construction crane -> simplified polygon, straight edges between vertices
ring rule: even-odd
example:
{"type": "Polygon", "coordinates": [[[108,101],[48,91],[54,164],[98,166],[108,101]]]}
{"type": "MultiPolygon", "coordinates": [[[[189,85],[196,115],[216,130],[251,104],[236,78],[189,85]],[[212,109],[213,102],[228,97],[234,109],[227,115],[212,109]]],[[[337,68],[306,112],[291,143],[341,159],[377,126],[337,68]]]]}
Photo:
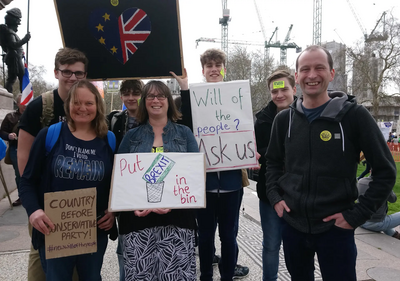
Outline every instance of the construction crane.
{"type": "Polygon", "coordinates": [[[227,10],[227,0],[222,0],[222,11],[223,13],[222,18],[219,19],[219,23],[221,24],[221,48],[225,53],[227,57],[228,55],[228,23],[230,20],[230,12],[228,8],[227,10]]]}
{"type": "MultiPolygon", "coordinates": [[[[281,48],[280,53],[281,65],[286,65],[287,59],[287,48],[281,48]]],[[[290,38],[291,31],[293,26],[293,24],[291,24],[289,28],[288,32],[283,43],[283,45],[285,45],[289,42],[290,38]]]]}
{"type": "MultiPolygon", "coordinates": [[[[261,14],[260,14],[256,0],[254,0],[254,3],[257,14],[261,29],[264,41],[264,42],[268,42],[267,41],[266,35],[263,23],[261,14]]],[[[269,55],[269,48],[264,48],[264,61],[269,55]]]]}
{"type": "Polygon", "coordinates": [[[351,11],[353,14],[353,15],[357,22],[359,27],[361,30],[364,36],[365,41],[366,40],[368,36],[367,35],[366,29],[364,27],[358,17],[350,1],[348,0],[346,0],[349,6],[351,11]]]}
{"type": "MultiPolygon", "coordinates": [[[[278,41],[274,43],[263,42],[245,41],[237,40],[233,41],[233,40],[228,41],[229,44],[241,45],[245,45],[264,46],[264,48],[279,48],[281,49],[281,53],[280,64],[282,65],[286,65],[286,53],[285,51],[282,57],[282,50],[286,50],[288,48],[296,48],[296,53],[301,52],[301,47],[297,46],[297,44],[293,42],[289,43],[290,37],[290,32],[287,33],[284,43],[282,44],[278,41]]],[[[196,49],[200,42],[219,43],[223,42],[222,41],[222,40],[215,38],[208,38],[202,37],[196,40],[195,39],[196,45],[196,49]]],[[[277,26],[268,42],[271,42],[272,38],[278,29],[277,26]]],[[[291,29],[290,27],[289,32],[291,29]]]]}
{"type": "Polygon", "coordinates": [[[375,26],[368,37],[365,40],[366,44],[367,43],[374,41],[385,41],[388,39],[388,35],[386,31],[385,30],[385,20],[386,12],[383,12],[381,16],[377,22],[375,26]],[[378,26],[381,21],[383,22],[383,30],[382,34],[374,34],[378,26]]]}
{"type": "MultiPolygon", "coordinates": [[[[292,42],[289,43],[291,30],[292,30],[293,24],[289,27],[289,28],[288,32],[283,43],[281,43],[278,41],[274,42],[276,43],[271,43],[269,42],[265,44],[265,48],[280,48],[281,50],[280,65],[286,65],[287,63],[287,49],[290,48],[295,48],[297,53],[301,52],[302,49],[296,43],[292,42]]],[[[277,29],[278,28],[276,28],[273,34],[273,36],[277,29]]],[[[272,35],[271,37],[270,41],[272,39],[272,35]]]]}
{"type": "Polygon", "coordinates": [[[369,43],[373,41],[386,41],[388,38],[388,36],[384,29],[383,30],[382,34],[374,34],[378,26],[381,21],[383,22],[383,28],[385,28],[385,20],[386,12],[383,12],[381,16],[377,22],[375,26],[369,35],[368,34],[366,29],[362,24],[357,15],[350,1],[348,0],[347,1],[349,6],[364,36],[364,41],[365,43],[369,43]]]}
{"type": "Polygon", "coordinates": [[[276,27],[272,34],[267,43],[270,44],[274,35],[275,35],[278,30],[278,27],[276,27]]]}
{"type": "Polygon", "coordinates": [[[264,41],[264,59],[268,58],[269,56],[269,48],[267,45],[271,44],[272,39],[273,37],[276,33],[278,29],[278,27],[276,27],[268,41],[267,40],[267,39],[264,27],[262,17],[257,4],[256,0],[254,0],[254,3],[257,14],[261,29],[264,41]]]}
{"type": "Polygon", "coordinates": [[[322,19],[322,0],[314,0],[313,19],[313,45],[321,45],[321,39],[322,19]]]}
{"type": "MultiPolygon", "coordinates": [[[[251,45],[260,46],[264,46],[264,43],[260,42],[247,41],[235,40],[236,41],[231,40],[227,42],[230,44],[241,45],[251,45]]],[[[196,49],[199,43],[200,42],[205,42],[218,43],[222,43],[222,40],[215,38],[206,38],[202,37],[196,40],[195,39],[196,45],[196,49]]]]}

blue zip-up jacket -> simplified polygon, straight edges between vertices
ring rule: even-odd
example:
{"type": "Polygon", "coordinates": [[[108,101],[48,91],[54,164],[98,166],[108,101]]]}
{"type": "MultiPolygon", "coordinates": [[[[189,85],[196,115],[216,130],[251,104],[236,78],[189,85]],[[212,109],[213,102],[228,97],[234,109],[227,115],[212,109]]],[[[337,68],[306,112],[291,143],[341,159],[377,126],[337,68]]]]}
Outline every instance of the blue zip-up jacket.
{"type": "MultiPolygon", "coordinates": [[[[98,216],[108,208],[108,203],[113,163],[114,153],[108,143],[107,138],[101,139],[97,137],[89,141],[84,141],[73,136],[68,127],[67,123],[63,123],[61,129],[59,137],[49,153],[46,149],[46,139],[48,128],[42,129],[34,140],[26,167],[20,181],[19,196],[20,197],[29,217],[31,214],[39,209],[44,209],[44,193],[51,192],[73,190],[84,188],[96,187],[97,197],[96,207],[98,216]],[[81,151],[88,150],[94,151],[94,154],[85,153],[80,156],[76,152],[79,148],[81,151]]],[[[44,244],[44,235],[37,230],[33,228],[32,237],[32,243],[35,249],[44,244]]],[[[98,228],[97,235],[105,235],[104,231],[98,228]]]]}
{"type": "MultiPolygon", "coordinates": [[[[240,169],[238,170],[233,170],[217,172],[206,172],[206,191],[215,190],[234,191],[239,190],[242,186],[242,174],[240,169]]],[[[180,123],[189,127],[193,131],[192,117],[190,101],[190,94],[189,90],[182,90],[181,92],[182,106],[181,104],[182,119],[180,123]]]]}
{"type": "MultiPolygon", "coordinates": [[[[136,217],[133,212],[120,212],[119,233],[124,234],[156,226],[163,226],[172,225],[189,229],[196,229],[195,215],[193,210],[185,209],[175,209],[168,213],[163,215],[152,213],[144,217],[136,217]]],[[[199,152],[197,143],[190,129],[182,125],[174,123],[169,120],[162,135],[163,141],[163,148],[164,152],[199,152]]],[[[152,149],[154,141],[154,134],[152,126],[148,123],[132,129],[127,132],[122,141],[119,148],[118,153],[149,153],[152,149]]]]}
{"type": "Polygon", "coordinates": [[[279,113],[274,120],[271,137],[266,156],[267,161],[266,180],[267,196],[272,206],[284,199],[291,212],[284,212],[283,217],[293,228],[305,233],[321,233],[330,229],[335,221],[323,222],[324,218],[337,213],[342,213],[346,221],[355,229],[369,219],[386,200],[395,183],[396,175],[396,166],[385,140],[375,121],[365,107],[356,104],[356,99],[341,92],[334,92],[330,94],[331,100],[319,117],[310,123],[304,114],[301,106],[302,98],[293,103],[290,108],[279,113]],[[367,161],[371,163],[374,175],[374,180],[365,194],[360,196],[356,202],[358,196],[356,174],[361,151],[363,151],[367,161]]]}

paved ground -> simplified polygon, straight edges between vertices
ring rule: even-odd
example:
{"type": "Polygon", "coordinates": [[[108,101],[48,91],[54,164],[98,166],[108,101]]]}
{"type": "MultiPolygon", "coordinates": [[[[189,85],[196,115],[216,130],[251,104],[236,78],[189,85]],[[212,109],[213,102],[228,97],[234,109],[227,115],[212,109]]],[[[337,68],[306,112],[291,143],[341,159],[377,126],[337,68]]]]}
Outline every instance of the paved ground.
{"type": "MultiPolygon", "coordinates": [[[[27,228],[27,219],[25,211],[22,207],[9,208],[8,200],[4,199],[0,201],[0,280],[26,280],[27,264],[30,241],[27,228]]],[[[389,237],[383,234],[370,232],[362,229],[356,229],[356,241],[358,249],[357,268],[358,280],[365,280],[387,281],[400,280],[400,240],[389,237]]],[[[255,193],[255,186],[253,181],[251,186],[245,189],[242,210],[240,218],[240,227],[238,240],[240,251],[238,263],[249,266],[251,274],[243,280],[261,280],[262,273],[261,248],[262,235],[258,210],[258,199],[255,193]]],[[[116,242],[110,241],[106,254],[102,272],[103,281],[118,281],[118,266],[115,252],[116,242]]],[[[291,280],[286,269],[281,251],[280,257],[279,280],[291,280]]],[[[315,280],[321,280],[318,264],[316,264],[315,280]]],[[[218,280],[218,271],[215,267],[215,275],[214,280],[218,280]]],[[[16,191],[12,195],[12,200],[16,199],[16,191]]],[[[219,244],[216,240],[217,247],[219,252],[219,244]]]]}

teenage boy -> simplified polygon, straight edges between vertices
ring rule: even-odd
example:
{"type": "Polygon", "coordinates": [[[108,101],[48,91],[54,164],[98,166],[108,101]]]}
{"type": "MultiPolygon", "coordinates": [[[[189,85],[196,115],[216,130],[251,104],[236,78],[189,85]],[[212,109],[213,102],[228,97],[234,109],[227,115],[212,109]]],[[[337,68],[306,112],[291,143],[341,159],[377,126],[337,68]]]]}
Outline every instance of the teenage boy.
{"type": "MultiPolygon", "coordinates": [[[[122,101],[126,108],[125,110],[107,116],[109,123],[109,129],[115,134],[116,138],[116,152],[120,144],[127,131],[140,125],[136,121],[136,115],[142,91],[144,85],[141,80],[125,80],[121,83],[120,90],[120,97],[122,101]]],[[[119,268],[120,276],[120,281],[124,281],[125,279],[124,265],[123,252],[123,240],[120,234],[118,237],[118,244],[116,252],[118,257],[119,268]]]]}
{"type": "Polygon", "coordinates": [[[138,126],[135,118],[144,84],[141,80],[125,80],[121,83],[120,90],[120,97],[126,109],[122,111],[108,116],[109,120],[109,125],[111,132],[112,130],[116,137],[116,152],[118,147],[127,131],[138,126]]]}
{"type": "MultiPolygon", "coordinates": [[[[55,77],[58,81],[58,88],[49,93],[45,93],[30,102],[20,120],[19,129],[18,150],[17,154],[18,160],[18,166],[20,175],[22,175],[28,160],[30,149],[37,134],[43,127],[51,125],[61,121],[65,121],[64,102],[68,96],[68,92],[72,85],[77,81],[86,78],[88,60],[83,53],[75,49],[63,48],[58,51],[55,58],[55,67],[54,71],[55,77]]],[[[41,265],[38,251],[31,246],[31,251],[29,256],[28,277],[28,281],[41,281],[46,279],[41,265]]],[[[31,234],[31,225],[28,226],[31,234]]]]}
{"type": "Polygon", "coordinates": [[[261,164],[257,185],[257,192],[259,199],[259,209],[263,234],[263,249],[262,253],[263,269],[263,281],[270,281],[277,280],[278,276],[279,258],[279,254],[281,242],[281,228],[282,222],[269,202],[267,197],[265,185],[266,160],[265,155],[270,139],[273,122],[277,113],[289,107],[295,99],[296,89],[294,76],[285,70],[277,70],[270,75],[267,79],[267,85],[271,95],[271,100],[266,107],[256,114],[255,131],[257,150],[260,155],[259,162],[261,164]]]}
{"type": "Polygon", "coordinates": [[[274,120],[271,137],[266,156],[267,163],[266,178],[267,196],[279,217],[283,217],[282,236],[286,265],[293,281],[299,280],[303,281],[314,280],[314,255],[317,254],[323,281],[356,281],[356,263],[357,251],[354,236],[354,229],[367,221],[387,199],[396,179],[396,165],[383,136],[375,121],[366,108],[357,104],[355,98],[342,92],[327,93],[328,84],[334,79],[333,61],[331,54],[324,47],[313,45],[306,48],[297,58],[295,77],[304,94],[290,108],[279,113],[274,120]],[[370,182],[367,192],[356,201],[358,193],[357,188],[356,173],[361,151],[363,151],[374,172],[374,180],[370,182]]]}
{"type": "MultiPolygon", "coordinates": [[[[222,281],[245,277],[249,271],[248,267],[236,265],[239,249],[236,241],[239,224],[239,211],[243,195],[242,178],[241,170],[230,170],[232,171],[211,172],[207,172],[206,179],[206,208],[197,211],[199,253],[200,263],[200,280],[205,281],[211,281],[213,274],[213,261],[215,258],[215,232],[218,224],[221,245],[221,257],[218,264],[222,281]]],[[[226,71],[226,57],[225,53],[217,49],[209,49],[202,54],[200,58],[202,68],[202,72],[207,82],[222,82],[226,71]]],[[[192,117],[190,103],[190,96],[188,86],[188,77],[185,69],[184,76],[178,77],[175,73],[170,72],[178,82],[181,88],[182,105],[181,109],[182,115],[182,123],[192,128],[192,117]]]]}

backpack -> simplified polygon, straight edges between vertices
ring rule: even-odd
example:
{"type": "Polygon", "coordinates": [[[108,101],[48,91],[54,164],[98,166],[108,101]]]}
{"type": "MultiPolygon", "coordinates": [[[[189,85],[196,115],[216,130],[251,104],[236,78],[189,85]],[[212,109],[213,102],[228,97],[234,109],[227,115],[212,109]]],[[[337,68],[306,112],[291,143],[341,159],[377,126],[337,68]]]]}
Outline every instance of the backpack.
{"type": "MultiPolygon", "coordinates": [[[[46,134],[45,146],[47,155],[48,155],[59,137],[61,129],[63,123],[62,122],[58,122],[58,123],[51,125],[48,129],[47,136],[46,134]]],[[[115,152],[116,144],[116,139],[114,134],[110,131],[108,131],[107,136],[108,143],[113,152],[115,152]]]]}
{"type": "Polygon", "coordinates": [[[40,117],[40,121],[42,125],[42,128],[47,127],[51,124],[50,123],[54,118],[54,96],[53,91],[49,91],[42,94],[42,116],[40,117]]]}

